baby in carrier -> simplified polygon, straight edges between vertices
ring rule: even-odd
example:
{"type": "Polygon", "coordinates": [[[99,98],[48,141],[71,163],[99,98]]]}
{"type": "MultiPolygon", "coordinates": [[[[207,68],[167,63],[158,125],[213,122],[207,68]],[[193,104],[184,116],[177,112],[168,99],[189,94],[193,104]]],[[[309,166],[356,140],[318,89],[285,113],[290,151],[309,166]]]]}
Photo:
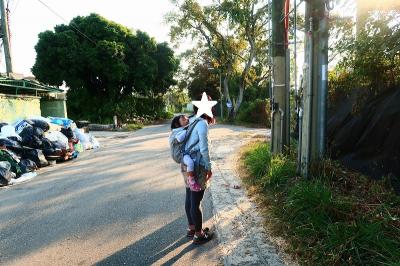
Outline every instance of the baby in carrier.
{"type": "MultiPolygon", "coordinates": [[[[171,126],[172,131],[171,138],[175,138],[180,143],[184,141],[185,139],[189,123],[189,120],[187,116],[183,115],[181,115],[174,117],[172,121],[171,126]]],[[[187,169],[188,179],[188,184],[191,190],[194,191],[199,191],[201,190],[201,186],[197,183],[195,179],[194,166],[194,159],[196,158],[192,158],[189,154],[183,154],[182,162],[186,165],[187,169]]]]}

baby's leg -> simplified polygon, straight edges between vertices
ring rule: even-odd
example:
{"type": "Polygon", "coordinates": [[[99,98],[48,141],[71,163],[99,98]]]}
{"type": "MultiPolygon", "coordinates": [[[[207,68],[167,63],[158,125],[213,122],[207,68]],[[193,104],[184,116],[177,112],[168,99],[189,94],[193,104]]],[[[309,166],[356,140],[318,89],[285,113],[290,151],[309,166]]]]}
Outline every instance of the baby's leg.
{"type": "Polygon", "coordinates": [[[183,159],[183,163],[187,166],[187,172],[194,172],[194,162],[192,158],[188,155],[184,155],[183,159]]]}

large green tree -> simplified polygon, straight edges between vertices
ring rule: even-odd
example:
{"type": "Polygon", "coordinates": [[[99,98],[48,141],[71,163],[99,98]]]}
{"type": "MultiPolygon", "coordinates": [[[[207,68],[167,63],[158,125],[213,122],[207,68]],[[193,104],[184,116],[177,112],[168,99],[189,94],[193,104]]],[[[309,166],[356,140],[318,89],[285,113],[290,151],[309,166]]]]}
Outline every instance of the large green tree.
{"type": "Polygon", "coordinates": [[[108,20],[96,14],[83,17],[79,16],[71,20],[70,25],[57,25],[53,31],[46,31],[39,34],[39,40],[35,48],[37,53],[36,62],[32,69],[33,74],[41,81],[53,85],[61,85],[65,82],[68,89],[68,104],[69,112],[75,118],[88,118],[99,121],[109,120],[114,115],[124,110],[120,105],[135,101],[125,101],[133,95],[140,95],[146,97],[158,97],[165,93],[170,86],[176,83],[173,77],[178,68],[179,62],[175,57],[173,52],[166,43],[158,43],[144,32],[131,30],[114,22],[108,20]]]}
{"type": "Polygon", "coordinates": [[[196,53],[204,53],[204,48],[208,49],[208,53],[212,58],[211,62],[203,62],[209,63],[211,67],[220,69],[224,76],[224,98],[234,103],[234,114],[236,114],[243,100],[245,89],[257,78],[266,76],[263,72],[268,72],[268,68],[266,64],[265,56],[268,52],[267,34],[266,27],[268,20],[268,7],[266,1],[256,0],[234,0],[212,1],[211,5],[201,6],[197,0],[172,0],[176,7],[176,11],[169,14],[166,17],[167,22],[171,24],[171,36],[173,41],[178,42],[182,39],[191,38],[199,43],[198,50],[191,50],[196,53]],[[229,86],[229,79],[238,77],[238,92],[235,97],[232,97],[232,92],[229,86]]]}

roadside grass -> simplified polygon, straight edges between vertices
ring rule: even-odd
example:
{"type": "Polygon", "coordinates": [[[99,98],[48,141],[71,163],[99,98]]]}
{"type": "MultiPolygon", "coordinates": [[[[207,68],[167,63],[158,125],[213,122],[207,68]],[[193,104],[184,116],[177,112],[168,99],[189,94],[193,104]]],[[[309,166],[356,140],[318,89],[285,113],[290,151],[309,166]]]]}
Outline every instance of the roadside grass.
{"type": "Polygon", "coordinates": [[[135,131],[140,129],[143,128],[143,124],[139,123],[128,123],[130,124],[125,124],[122,128],[123,130],[130,131],[135,131]]]}
{"type": "Polygon", "coordinates": [[[379,181],[375,181],[359,174],[346,170],[336,162],[325,160],[312,167],[313,178],[306,180],[296,175],[296,154],[292,153],[286,156],[271,156],[269,144],[265,142],[256,142],[245,147],[241,154],[241,168],[242,178],[248,189],[256,195],[266,216],[268,230],[275,236],[285,239],[286,243],[283,247],[292,257],[302,265],[400,265],[400,197],[396,196],[390,187],[388,179],[384,178],[379,181]]]}
{"type": "Polygon", "coordinates": [[[267,126],[262,124],[246,122],[237,120],[231,120],[226,118],[222,119],[219,117],[217,117],[217,122],[218,124],[229,125],[240,126],[248,128],[267,128],[267,126]]]}

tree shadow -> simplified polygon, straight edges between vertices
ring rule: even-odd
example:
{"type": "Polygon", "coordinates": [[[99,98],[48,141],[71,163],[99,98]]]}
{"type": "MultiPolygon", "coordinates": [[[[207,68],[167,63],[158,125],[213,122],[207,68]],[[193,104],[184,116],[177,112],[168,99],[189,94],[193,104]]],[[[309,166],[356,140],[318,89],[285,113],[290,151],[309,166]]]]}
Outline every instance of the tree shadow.
{"type": "MultiPolygon", "coordinates": [[[[75,236],[90,239],[95,232],[103,232],[106,238],[119,237],[114,234],[130,235],[135,227],[151,220],[154,227],[159,228],[162,221],[157,219],[163,218],[168,224],[124,249],[117,252],[102,262],[106,264],[126,260],[131,264],[143,265],[145,261],[154,262],[164,258],[170,264],[188,254],[196,256],[217,245],[216,241],[194,251],[187,239],[181,237],[187,227],[184,212],[184,195],[185,191],[178,167],[169,157],[169,151],[165,133],[144,131],[139,135],[147,135],[147,140],[127,139],[114,144],[108,149],[100,149],[79,160],[56,166],[30,182],[21,184],[0,192],[0,264],[5,264],[25,257],[75,236]],[[177,252],[173,257],[165,256],[177,252]],[[135,256],[141,258],[135,261],[135,256]],[[148,146],[152,152],[148,153],[148,146]]],[[[205,212],[204,216],[206,220],[213,216],[205,212]]],[[[211,213],[211,207],[203,208],[211,213]]]]}
{"type": "MultiPolygon", "coordinates": [[[[209,265],[210,261],[214,265],[218,265],[221,259],[218,250],[218,241],[216,236],[209,242],[199,246],[192,244],[192,241],[183,234],[186,227],[186,216],[182,216],[178,218],[129,246],[116,252],[103,260],[96,263],[95,265],[154,265],[172,265],[177,262],[182,265],[209,265]]],[[[204,224],[214,230],[212,215],[211,200],[210,194],[207,190],[203,203],[203,208],[204,224]]]]}

